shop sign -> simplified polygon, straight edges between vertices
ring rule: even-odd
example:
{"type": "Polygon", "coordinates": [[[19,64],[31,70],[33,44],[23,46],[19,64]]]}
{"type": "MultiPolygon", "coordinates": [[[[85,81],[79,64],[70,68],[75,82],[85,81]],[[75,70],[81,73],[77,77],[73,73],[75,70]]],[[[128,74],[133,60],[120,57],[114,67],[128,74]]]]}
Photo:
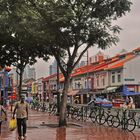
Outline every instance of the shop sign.
{"type": "Polygon", "coordinates": [[[125,78],[124,81],[135,81],[135,79],[129,78],[125,78]]]}

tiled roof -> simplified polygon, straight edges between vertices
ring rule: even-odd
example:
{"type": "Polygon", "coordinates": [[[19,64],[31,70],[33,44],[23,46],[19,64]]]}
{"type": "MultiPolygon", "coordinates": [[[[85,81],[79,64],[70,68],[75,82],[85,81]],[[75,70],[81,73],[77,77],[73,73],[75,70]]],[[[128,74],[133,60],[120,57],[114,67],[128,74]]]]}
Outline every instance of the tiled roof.
{"type": "MultiPolygon", "coordinates": [[[[74,70],[73,69],[73,74],[72,72],[71,77],[73,77],[84,74],[103,70],[108,70],[118,68],[123,66],[125,62],[126,62],[134,58],[136,56],[133,53],[133,51],[139,51],[140,49],[140,47],[136,49],[131,52],[125,53],[127,54],[122,54],[124,55],[119,54],[111,58],[106,59],[100,62],[94,64],[94,63],[89,65],[83,66],[74,70]]],[[[54,74],[49,76],[45,78],[44,77],[44,81],[50,80],[49,79],[54,77],[58,75],[56,74],[54,74]]],[[[64,77],[61,73],[60,76],[59,74],[60,82],[63,82],[64,81],[64,77]]]]}
{"type": "Polygon", "coordinates": [[[53,74],[49,76],[48,76],[43,79],[43,81],[47,81],[52,78],[56,76],[57,76],[57,74],[53,74]]]}
{"type": "Polygon", "coordinates": [[[106,70],[115,69],[116,68],[123,67],[124,63],[134,58],[136,56],[132,54],[130,54],[126,56],[126,58],[120,61],[119,61],[113,65],[109,66],[106,70]]]}
{"type": "Polygon", "coordinates": [[[139,47],[135,49],[134,48],[133,52],[136,51],[140,51],[140,47],[139,47]]]}
{"type": "Polygon", "coordinates": [[[71,78],[72,77],[83,74],[87,72],[87,70],[91,69],[93,66],[94,65],[87,65],[82,67],[81,67],[74,70],[75,71],[71,74],[71,78]]]}

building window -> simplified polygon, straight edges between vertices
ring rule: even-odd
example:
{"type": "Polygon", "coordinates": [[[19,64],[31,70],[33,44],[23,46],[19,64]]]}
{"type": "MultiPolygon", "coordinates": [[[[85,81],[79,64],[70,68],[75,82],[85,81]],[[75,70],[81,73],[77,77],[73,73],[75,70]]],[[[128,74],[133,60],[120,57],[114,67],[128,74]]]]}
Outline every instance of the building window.
{"type": "Polygon", "coordinates": [[[75,82],[75,89],[77,89],[77,84],[75,82]]]}
{"type": "Polygon", "coordinates": [[[44,89],[45,92],[46,90],[46,83],[43,83],[44,89]]]}
{"type": "Polygon", "coordinates": [[[116,74],[112,75],[112,83],[115,83],[115,75],[116,74]]]}
{"type": "Polygon", "coordinates": [[[97,78],[97,86],[99,86],[99,78],[97,78]]]}
{"type": "Polygon", "coordinates": [[[102,80],[103,86],[105,85],[105,80],[104,76],[102,80]]]}
{"type": "Polygon", "coordinates": [[[84,88],[88,87],[87,86],[87,81],[85,81],[85,87],[84,88]]]}
{"type": "Polygon", "coordinates": [[[117,76],[118,82],[121,82],[121,71],[116,72],[119,74],[117,76]]]}
{"type": "Polygon", "coordinates": [[[121,76],[122,75],[118,74],[118,82],[121,82],[121,76]]]}

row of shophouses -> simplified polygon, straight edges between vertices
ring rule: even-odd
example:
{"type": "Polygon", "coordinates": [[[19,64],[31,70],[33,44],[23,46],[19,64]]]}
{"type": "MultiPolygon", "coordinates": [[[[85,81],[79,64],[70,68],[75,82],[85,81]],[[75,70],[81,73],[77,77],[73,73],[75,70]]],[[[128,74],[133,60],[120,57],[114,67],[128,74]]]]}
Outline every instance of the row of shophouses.
{"type": "MultiPolygon", "coordinates": [[[[76,98],[80,99],[79,100],[79,103],[86,103],[96,96],[105,96],[105,97],[110,99],[111,100],[115,98],[122,98],[123,96],[130,95],[134,97],[137,104],[140,102],[140,48],[138,48],[130,52],[119,54],[113,57],[109,58],[104,58],[104,56],[102,53],[98,53],[95,57],[96,59],[97,60],[92,63],[88,64],[88,65],[77,68],[72,72],[70,81],[70,85],[68,93],[68,96],[71,97],[72,101],[76,98]]],[[[38,79],[32,83],[32,92],[35,96],[37,94],[40,99],[41,100],[45,99],[45,100],[58,94],[61,94],[64,84],[64,77],[60,72],[59,77],[59,84],[57,81],[58,75],[56,74],[51,75],[44,78],[43,77],[38,79]]]]}
{"type": "MultiPolygon", "coordinates": [[[[132,50],[134,51],[122,53],[110,58],[105,58],[103,54],[99,53],[95,56],[96,60],[84,66],[74,69],[71,75],[69,91],[68,90],[68,95],[70,98],[72,102],[78,97],[79,103],[86,103],[96,96],[105,96],[105,97],[110,99],[111,100],[115,98],[122,98],[123,96],[130,95],[134,97],[136,102],[139,107],[140,105],[140,51],[140,46],[139,48],[132,50]]],[[[53,98],[59,94],[61,95],[64,84],[64,77],[60,72],[59,75],[59,83],[58,80],[58,75],[57,73],[46,77],[42,77],[36,80],[30,79],[23,83],[23,85],[22,89],[27,95],[28,96],[36,96],[38,97],[40,101],[46,101],[53,98]]],[[[2,92],[2,87],[1,90],[2,92]]]]}

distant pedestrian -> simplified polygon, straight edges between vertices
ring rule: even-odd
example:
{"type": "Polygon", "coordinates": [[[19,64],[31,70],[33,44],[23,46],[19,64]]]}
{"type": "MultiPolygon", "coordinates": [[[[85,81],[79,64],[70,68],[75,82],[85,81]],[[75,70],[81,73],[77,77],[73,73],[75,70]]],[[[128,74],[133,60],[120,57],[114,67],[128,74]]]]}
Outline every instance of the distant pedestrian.
{"type": "Polygon", "coordinates": [[[1,128],[2,122],[7,120],[7,114],[3,106],[0,104],[0,135],[1,133],[1,128]]]}
{"type": "Polygon", "coordinates": [[[128,108],[131,109],[135,109],[135,104],[133,99],[130,95],[128,98],[129,98],[129,103],[128,108]]]}
{"type": "Polygon", "coordinates": [[[19,140],[21,140],[23,135],[24,139],[25,140],[26,138],[26,132],[27,126],[26,121],[28,118],[28,105],[25,101],[25,97],[23,94],[20,99],[20,100],[21,101],[16,103],[15,108],[13,114],[13,120],[15,117],[15,112],[16,114],[17,122],[17,126],[19,138],[19,140]]]}
{"type": "Polygon", "coordinates": [[[128,96],[126,96],[125,103],[127,106],[129,105],[130,101],[128,96]]]}
{"type": "Polygon", "coordinates": [[[79,96],[76,96],[74,100],[75,105],[76,104],[79,104],[79,96]]]}

